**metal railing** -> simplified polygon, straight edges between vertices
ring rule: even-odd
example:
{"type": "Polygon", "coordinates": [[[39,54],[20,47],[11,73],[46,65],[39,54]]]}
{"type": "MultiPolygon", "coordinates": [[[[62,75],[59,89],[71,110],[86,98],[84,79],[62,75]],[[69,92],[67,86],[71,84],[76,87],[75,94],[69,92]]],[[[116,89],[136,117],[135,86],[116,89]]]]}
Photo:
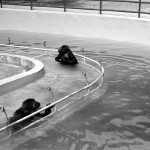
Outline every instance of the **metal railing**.
{"type": "MultiPolygon", "coordinates": [[[[0,141],[4,141],[3,140],[8,138],[13,134],[15,134],[32,126],[38,123],[43,121],[46,118],[53,115],[58,116],[54,114],[56,114],[60,112],[63,114],[62,111],[70,110],[71,109],[71,105],[78,101],[79,101],[83,102],[83,98],[90,95],[100,87],[102,83],[104,74],[104,69],[101,64],[101,61],[98,60],[98,61],[92,59],[85,56],[85,52],[82,48],[80,52],[84,54],[82,55],[74,53],[76,56],[79,62],[85,64],[83,65],[88,65],[88,66],[93,68],[98,74],[98,75],[95,80],[90,83],[89,84],[88,77],[84,71],[82,74],[85,78],[85,86],[60,99],[56,99],[53,94],[52,90],[51,90],[53,97],[54,102],[47,106],[21,119],[16,121],[13,123],[7,125],[1,128],[0,127],[0,132],[3,136],[3,131],[8,132],[8,135],[4,138],[5,137],[0,138],[0,141]],[[41,112],[55,105],[56,105],[57,109],[56,109],[50,114],[33,122],[14,133],[11,132],[11,127],[41,112]],[[65,104],[64,102],[65,100],[65,104]]],[[[3,49],[4,49],[10,53],[10,52],[14,53],[14,49],[16,49],[15,53],[19,53],[20,49],[29,48],[32,53],[38,51],[36,56],[35,57],[35,58],[39,57],[38,58],[45,56],[56,56],[56,54],[57,50],[45,48],[35,48],[24,46],[18,46],[10,45],[0,44],[0,48],[3,49]],[[38,52],[41,51],[41,53],[38,52]]],[[[7,122],[9,122],[7,114],[4,107],[2,108],[3,112],[5,113],[7,122]]]]}
{"type": "Polygon", "coordinates": [[[49,1],[50,2],[46,1],[46,2],[43,0],[37,1],[39,0],[0,0],[1,9],[4,5],[14,5],[25,6],[29,6],[32,11],[34,8],[35,7],[46,7],[63,8],[65,13],[67,10],[68,9],[74,9],[91,10],[97,10],[101,15],[104,12],[108,11],[115,12],[132,13],[137,14],[140,19],[142,13],[143,14],[150,14],[150,11],[144,11],[141,9],[143,5],[144,6],[147,8],[150,8],[145,5],[149,5],[150,7],[150,2],[148,2],[145,0],[99,0],[99,4],[95,4],[100,6],[96,6],[96,8],[89,8],[86,6],[82,6],[76,7],[78,6],[75,2],[72,4],[66,0],[64,0],[60,3],[57,3],[57,0],[53,2],[49,1]],[[124,4],[128,4],[128,6],[124,9],[119,9],[117,5],[116,6],[112,6],[116,4],[120,4],[121,7],[124,4]],[[128,8],[130,7],[129,4],[131,5],[135,4],[136,6],[133,8],[135,9],[134,11],[132,7],[129,11],[128,8]],[[109,7],[110,2],[112,8],[109,7]]]}

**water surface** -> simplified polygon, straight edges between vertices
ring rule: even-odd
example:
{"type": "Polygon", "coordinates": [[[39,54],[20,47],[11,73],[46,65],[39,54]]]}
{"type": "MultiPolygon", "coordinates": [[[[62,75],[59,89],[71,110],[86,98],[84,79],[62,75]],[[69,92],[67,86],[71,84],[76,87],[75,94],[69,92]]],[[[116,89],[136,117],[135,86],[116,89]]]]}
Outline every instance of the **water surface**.
{"type": "MultiPolygon", "coordinates": [[[[73,51],[79,51],[83,46],[85,49],[85,54],[89,57],[98,60],[100,57],[105,70],[104,80],[101,88],[96,91],[97,92],[85,100],[82,106],[75,107],[74,112],[70,116],[59,122],[51,127],[47,125],[39,128],[33,132],[27,132],[21,135],[24,137],[22,141],[19,140],[6,142],[5,149],[22,150],[149,150],[150,146],[150,99],[150,48],[143,45],[113,41],[104,39],[92,39],[71,37],[51,35],[39,35],[38,37],[34,34],[29,34],[28,37],[22,33],[15,33],[16,38],[11,39],[16,43],[24,42],[24,44],[42,43],[42,41],[47,40],[47,46],[50,47],[57,48],[63,44],[68,44],[73,51]]],[[[42,44],[36,44],[36,46],[42,46],[42,44]]],[[[5,38],[0,41],[5,41],[5,38]]]]}

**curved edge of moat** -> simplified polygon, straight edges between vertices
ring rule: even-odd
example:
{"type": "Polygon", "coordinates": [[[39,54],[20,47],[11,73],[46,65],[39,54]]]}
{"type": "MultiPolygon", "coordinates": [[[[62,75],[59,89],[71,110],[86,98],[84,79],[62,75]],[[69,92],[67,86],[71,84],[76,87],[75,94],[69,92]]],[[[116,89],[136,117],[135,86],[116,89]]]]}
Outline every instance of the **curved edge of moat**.
{"type": "Polygon", "coordinates": [[[0,53],[0,63],[8,64],[12,64],[16,66],[20,66],[20,67],[24,68],[25,71],[16,75],[6,78],[0,80],[0,95],[3,95],[16,89],[23,86],[28,84],[40,78],[44,75],[44,64],[38,60],[24,56],[15,55],[9,54],[0,53]]]}

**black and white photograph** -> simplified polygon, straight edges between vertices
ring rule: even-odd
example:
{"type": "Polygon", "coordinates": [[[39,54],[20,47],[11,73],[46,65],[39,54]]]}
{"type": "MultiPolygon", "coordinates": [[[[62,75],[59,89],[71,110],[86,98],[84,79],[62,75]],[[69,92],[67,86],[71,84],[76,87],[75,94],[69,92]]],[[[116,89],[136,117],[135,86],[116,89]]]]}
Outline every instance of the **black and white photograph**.
{"type": "Polygon", "coordinates": [[[150,0],[0,0],[0,150],[150,150],[150,0]]]}

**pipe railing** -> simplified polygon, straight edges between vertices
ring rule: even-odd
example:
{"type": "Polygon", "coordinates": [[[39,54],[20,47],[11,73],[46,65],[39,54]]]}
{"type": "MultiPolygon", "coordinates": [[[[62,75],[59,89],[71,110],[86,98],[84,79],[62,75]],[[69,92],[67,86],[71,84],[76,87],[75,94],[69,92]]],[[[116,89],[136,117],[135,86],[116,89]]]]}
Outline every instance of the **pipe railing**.
{"type": "MultiPolygon", "coordinates": [[[[68,5],[67,0],[63,0],[63,5],[61,6],[56,6],[58,5],[54,3],[56,2],[53,3],[55,4],[54,7],[52,3],[51,5],[48,3],[44,2],[41,0],[40,2],[34,1],[33,0],[27,1],[20,1],[20,4],[17,0],[17,3],[15,3],[15,0],[8,0],[10,1],[4,0],[0,0],[0,4],[2,9],[3,5],[21,5],[30,6],[30,9],[33,10],[34,6],[39,7],[37,6],[42,7],[48,7],[63,8],[65,13],[67,11],[67,7],[69,9],[74,9],[91,10],[98,10],[101,15],[104,11],[118,12],[129,13],[133,13],[138,15],[138,18],[142,17],[141,16],[141,14],[150,14],[150,12],[145,12],[141,11],[141,8],[143,4],[149,4],[150,6],[150,2],[145,1],[141,0],[99,0],[100,4],[99,2],[99,9],[89,8],[82,8],[84,7],[80,8],[76,7],[70,8],[68,5]],[[104,8],[104,6],[103,2],[105,2],[110,3],[108,2],[115,3],[123,3],[134,4],[138,4],[137,11],[129,10],[131,11],[127,10],[121,10],[116,7],[115,9],[109,9],[104,8]],[[39,6],[38,2],[39,3],[41,4],[39,6]]],[[[57,2],[57,0],[55,1],[57,2]]]]}
{"type": "MultiPolygon", "coordinates": [[[[86,86],[83,87],[62,98],[57,100],[55,98],[55,101],[49,105],[23,118],[18,120],[13,123],[7,125],[1,128],[0,127],[0,132],[4,131],[9,129],[10,133],[8,137],[12,135],[11,131],[11,127],[33,116],[34,116],[39,113],[51,107],[52,106],[56,105],[70,98],[73,98],[75,95],[75,100],[70,102],[71,103],[75,102],[74,101],[92,93],[98,88],[101,86],[103,79],[104,73],[104,69],[101,64],[101,63],[97,61],[87,57],[86,56],[74,53],[77,57],[80,57],[82,61],[79,62],[86,64],[84,65],[88,65],[93,68],[97,71],[99,75],[98,76],[95,80],[90,83],[88,83],[88,78],[86,74],[87,73],[83,73],[84,77],[85,75],[86,82],[86,86]],[[82,95],[82,92],[81,95],[83,96],[79,96],[78,93],[79,93],[86,90],[87,91],[85,95],[82,95]],[[94,65],[90,65],[94,63],[96,65],[92,66],[94,65]],[[88,62],[92,62],[91,64],[88,62]],[[94,86],[93,88],[91,87],[94,86]],[[76,96],[77,94],[77,98],[76,96]]],[[[10,49],[17,48],[27,48],[33,50],[40,50],[44,52],[44,55],[46,55],[49,53],[47,52],[45,54],[45,50],[48,51],[52,51],[55,52],[58,50],[42,48],[37,48],[22,46],[18,46],[10,45],[0,44],[0,47],[5,48],[3,47],[8,47],[8,51],[10,51],[10,49]]],[[[54,113],[51,113],[51,114],[32,123],[25,127],[19,131],[15,132],[16,133],[17,133],[39,122],[47,117],[52,115],[54,113]]],[[[69,103],[62,107],[64,108],[69,105],[69,103]]],[[[81,50],[81,52],[85,53],[84,50],[81,50]]],[[[59,108],[60,109],[56,111],[62,110],[61,109],[63,108],[59,108]]],[[[43,56],[42,54],[41,56],[43,56]]],[[[7,114],[6,115],[7,117],[7,114]]]]}
{"type": "Polygon", "coordinates": [[[138,18],[140,18],[141,14],[150,14],[150,13],[141,11],[141,8],[142,4],[149,4],[150,6],[150,2],[148,2],[140,0],[135,0],[131,1],[127,0],[100,0],[100,1],[104,2],[108,1],[106,2],[110,2],[119,3],[117,2],[122,3],[137,4],[138,4],[137,11],[129,10],[131,11],[127,10],[118,10],[117,8],[115,9],[103,9],[102,7],[101,11],[109,11],[116,12],[131,13],[137,13],[138,14],[138,18]]]}

